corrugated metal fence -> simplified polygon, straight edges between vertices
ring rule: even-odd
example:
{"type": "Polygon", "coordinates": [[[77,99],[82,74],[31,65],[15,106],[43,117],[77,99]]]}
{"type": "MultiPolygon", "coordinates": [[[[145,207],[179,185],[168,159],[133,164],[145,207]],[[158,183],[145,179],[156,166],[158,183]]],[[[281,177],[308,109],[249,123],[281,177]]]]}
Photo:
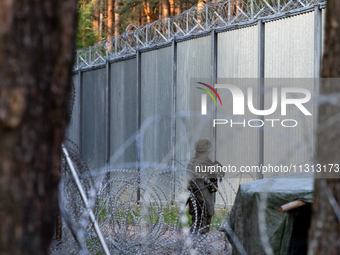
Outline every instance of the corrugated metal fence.
{"type": "MultiPolygon", "coordinates": [[[[185,40],[178,38],[162,48],[149,49],[144,52],[142,48],[135,54],[127,57],[108,61],[105,66],[79,70],[72,76],[76,94],[72,117],[68,130],[68,137],[78,145],[82,156],[93,169],[103,167],[108,163],[115,163],[116,167],[135,168],[137,162],[142,163],[138,166],[146,171],[153,171],[161,165],[172,167],[185,166],[194,154],[194,142],[200,138],[207,138],[213,142],[212,158],[218,160],[225,165],[250,165],[312,162],[315,145],[313,135],[315,124],[313,118],[307,118],[306,122],[293,129],[285,129],[281,127],[261,130],[247,127],[235,130],[223,125],[212,128],[212,118],[229,118],[232,101],[231,98],[221,98],[225,104],[210,115],[200,116],[201,91],[190,89],[200,77],[210,84],[218,82],[224,83],[224,78],[318,78],[321,64],[323,24],[325,11],[316,6],[314,10],[297,15],[279,19],[264,19],[250,26],[215,31],[185,40]],[[142,139],[135,139],[136,130],[142,130],[142,139]],[[172,112],[178,114],[173,118],[172,112]]],[[[266,80],[263,84],[253,84],[254,107],[267,109],[272,105],[271,93],[260,93],[261,85],[266,91],[271,89],[272,83],[266,80]]],[[[251,174],[235,178],[228,176],[227,180],[233,189],[237,190],[239,183],[253,180],[264,176],[251,174]]],[[[164,191],[176,199],[176,185],[171,185],[173,176],[169,176],[163,180],[164,191]]],[[[304,86],[311,91],[318,92],[318,88],[311,80],[304,86]]],[[[234,191],[227,194],[230,204],[234,199],[234,191]]],[[[274,113],[270,118],[279,118],[274,113]]],[[[243,90],[241,81],[238,86],[243,90]]],[[[221,202],[221,198],[217,197],[217,202],[221,202]]],[[[282,79],[280,87],[285,84],[282,79]]],[[[246,114],[245,118],[253,118],[246,114]]],[[[248,87],[250,82],[244,82],[248,87]]]]}

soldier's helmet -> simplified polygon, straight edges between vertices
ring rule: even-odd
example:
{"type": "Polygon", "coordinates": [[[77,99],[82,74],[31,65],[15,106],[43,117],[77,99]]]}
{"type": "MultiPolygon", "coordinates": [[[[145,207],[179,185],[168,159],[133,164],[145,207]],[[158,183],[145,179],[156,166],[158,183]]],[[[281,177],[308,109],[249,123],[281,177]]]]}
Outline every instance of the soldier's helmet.
{"type": "Polygon", "coordinates": [[[197,141],[196,140],[195,146],[195,150],[198,152],[204,152],[208,151],[211,147],[212,146],[209,140],[205,139],[201,139],[197,141]]]}

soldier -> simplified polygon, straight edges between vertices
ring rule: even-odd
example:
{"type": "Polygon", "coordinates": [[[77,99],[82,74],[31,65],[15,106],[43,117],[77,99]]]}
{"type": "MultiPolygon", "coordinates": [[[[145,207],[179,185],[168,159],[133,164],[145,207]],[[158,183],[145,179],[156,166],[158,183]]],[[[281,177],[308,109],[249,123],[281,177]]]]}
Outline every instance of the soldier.
{"type": "Polygon", "coordinates": [[[215,166],[220,163],[216,161],[213,163],[209,158],[209,156],[211,145],[210,141],[206,139],[199,139],[195,144],[195,151],[196,149],[195,157],[191,159],[189,165],[190,173],[188,185],[188,189],[191,193],[188,200],[189,208],[189,213],[192,217],[192,222],[190,226],[190,232],[196,232],[200,229],[200,234],[204,234],[208,232],[211,219],[214,214],[214,200],[213,193],[217,191],[217,178],[220,178],[224,176],[224,173],[210,172],[208,167],[215,166]],[[206,172],[198,172],[196,168],[198,166],[200,170],[206,169],[206,172]]]}

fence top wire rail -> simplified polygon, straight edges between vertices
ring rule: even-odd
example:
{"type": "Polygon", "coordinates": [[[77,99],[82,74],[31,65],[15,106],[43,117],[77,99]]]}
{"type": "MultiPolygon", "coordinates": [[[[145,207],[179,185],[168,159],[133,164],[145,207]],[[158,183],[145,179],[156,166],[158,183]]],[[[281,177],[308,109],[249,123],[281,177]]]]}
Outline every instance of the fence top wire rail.
{"type": "Polygon", "coordinates": [[[74,66],[74,71],[81,69],[85,69],[104,64],[108,60],[120,58],[136,53],[137,49],[145,49],[168,44],[174,39],[186,38],[191,36],[208,32],[214,29],[220,29],[237,28],[238,26],[249,25],[256,23],[258,19],[270,20],[303,12],[313,9],[313,6],[320,4],[321,7],[325,7],[326,0],[226,0],[213,2],[205,4],[198,4],[178,15],[163,19],[160,19],[139,27],[133,24],[129,25],[123,34],[109,38],[89,47],[76,51],[76,60],[74,66]]]}

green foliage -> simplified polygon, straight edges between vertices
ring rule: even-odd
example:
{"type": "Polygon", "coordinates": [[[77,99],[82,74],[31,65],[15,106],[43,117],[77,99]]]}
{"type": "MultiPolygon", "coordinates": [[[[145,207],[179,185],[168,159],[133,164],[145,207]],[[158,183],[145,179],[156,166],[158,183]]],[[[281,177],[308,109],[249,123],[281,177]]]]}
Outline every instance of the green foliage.
{"type": "Polygon", "coordinates": [[[76,37],[76,49],[80,49],[86,47],[94,45],[95,43],[99,41],[99,39],[95,32],[93,28],[93,23],[91,15],[91,9],[93,4],[93,0],[84,7],[82,4],[82,0],[80,0],[78,4],[78,25],[76,37]]]}
{"type": "MultiPolygon", "coordinates": [[[[108,32],[108,7],[109,3],[108,0],[79,0],[78,5],[78,26],[76,38],[76,49],[79,49],[91,46],[100,41],[106,39],[108,32]],[[99,23],[98,18],[99,12],[102,18],[100,23],[101,29],[101,34],[99,37],[99,29],[93,25],[99,23]]],[[[119,0],[119,5],[118,10],[114,7],[114,12],[119,14],[118,20],[114,20],[113,29],[116,29],[118,22],[118,34],[123,34],[129,24],[134,24],[138,26],[147,22],[147,15],[150,21],[156,20],[160,18],[160,14],[165,11],[170,4],[169,0],[119,0]]],[[[198,2],[198,0],[176,0],[171,7],[172,11],[179,8],[189,8],[198,2]]]]}
{"type": "Polygon", "coordinates": [[[230,213],[230,209],[228,210],[227,211],[225,206],[224,208],[219,210],[215,210],[215,214],[213,216],[211,220],[211,224],[219,224],[217,225],[212,225],[210,228],[210,230],[218,228],[225,220],[227,218],[229,218],[230,213]]]}
{"type": "MultiPolygon", "coordinates": [[[[119,0],[120,4],[119,10],[115,10],[115,12],[120,14],[119,24],[120,22],[119,34],[124,33],[126,28],[129,24],[134,24],[139,26],[141,22],[141,18],[145,16],[143,3],[147,4],[150,12],[156,20],[160,18],[161,8],[160,4],[161,0],[119,0]]],[[[171,6],[171,8],[177,8],[182,5],[185,4],[189,6],[193,6],[193,5],[198,3],[198,0],[175,0],[175,6],[171,6]]]]}

